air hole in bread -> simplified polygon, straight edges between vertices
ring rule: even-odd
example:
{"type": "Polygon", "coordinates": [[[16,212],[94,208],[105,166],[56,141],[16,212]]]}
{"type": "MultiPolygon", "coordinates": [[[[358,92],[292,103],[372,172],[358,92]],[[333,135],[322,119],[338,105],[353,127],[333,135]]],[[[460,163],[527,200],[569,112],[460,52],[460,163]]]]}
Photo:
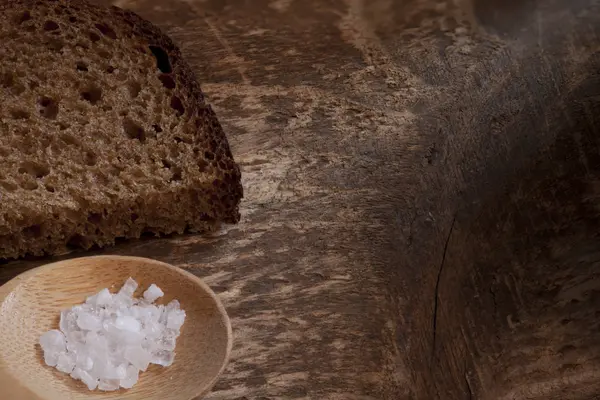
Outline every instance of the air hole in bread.
{"type": "Polygon", "coordinates": [[[19,95],[26,91],[26,87],[21,83],[17,82],[11,87],[11,92],[16,95],[19,95]]]}
{"type": "Polygon", "coordinates": [[[3,181],[0,180],[0,186],[3,189],[8,192],[13,192],[17,190],[18,188],[19,187],[15,184],[11,182],[3,181]]]}
{"type": "Polygon", "coordinates": [[[12,73],[8,72],[6,72],[0,74],[0,83],[3,87],[7,88],[12,86],[14,82],[14,78],[12,73]]]}
{"type": "Polygon", "coordinates": [[[60,137],[63,142],[68,145],[79,146],[81,145],[81,143],[78,139],[71,135],[66,133],[60,135],[60,137]]]}
{"type": "Polygon", "coordinates": [[[56,51],[60,51],[64,47],[64,43],[61,39],[57,38],[52,38],[47,41],[47,45],[50,50],[56,51]]]}
{"type": "Polygon", "coordinates": [[[88,239],[83,236],[79,234],[75,234],[67,241],[67,246],[71,248],[85,248],[89,247],[89,239],[88,239]]]}
{"type": "Polygon", "coordinates": [[[58,126],[61,131],[67,130],[70,126],[69,124],[63,122],[59,122],[58,126]]]}
{"type": "Polygon", "coordinates": [[[108,51],[104,50],[99,50],[98,49],[97,54],[105,59],[110,59],[112,58],[112,54],[108,51]]]}
{"type": "Polygon", "coordinates": [[[28,190],[32,191],[37,189],[38,187],[38,183],[32,180],[25,180],[19,183],[22,189],[28,190]]]}
{"type": "Polygon", "coordinates": [[[94,152],[90,151],[87,151],[85,157],[85,164],[88,166],[95,166],[97,162],[98,157],[97,156],[94,152]]]}
{"type": "Polygon", "coordinates": [[[68,20],[70,21],[68,22],[75,23],[78,21],[76,17],[72,16],[70,16],[68,20]]]}
{"type": "Polygon", "coordinates": [[[180,167],[176,166],[175,166],[170,169],[174,172],[173,173],[172,176],[170,180],[171,181],[181,181],[182,179],[182,171],[180,167]]]}
{"type": "Polygon", "coordinates": [[[209,151],[205,151],[204,156],[205,159],[213,161],[215,157],[213,153],[209,151]]]}
{"type": "Polygon", "coordinates": [[[106,67],[105,71],[110,74],[114,72],[116,68],[110,65],[106,67]]]}
{"type": "Polygon", "coordinates": [[[176,83],[175,82],[171,77],[171,76],[165,74],[161,74],[159,77],[160,80],[164,87],[168,89],[173,89],[176,87],[176,83]]]}
{"type": "Polygon", "coordinates": [[[21,24],[31,19],[32,18],[31,15],[29,11],[25,11],[21,13],[15,18],[15,20],[17,24],[21,24]]]}
{"type": "Polygon", "coordinates": [[[31,90],[35,90],[36,88],[40,86],[38,82],[34,80],[33,80],[29,82],[29,87],[31,90]]]}
{"type": "Polygon", "coordinates": [[[22,233],[26,236],[36,238],[38,238],[42,236],[42,230],[41,225],[37,224],[36,225],[32,225],[27,227],[22,230],[22,233]]]}
{"type": "Polygon", "coordinates": [[[123,128],[125,133],[128,138],[133,139],[137,139],[141,142],[144,142],[146,139],[145,131],[139,124],[129,118],[125,118],[123,121],[123,128]]]}
{"type": "Polygon", "coordinates": [[[185,108],[180,98],[174,95],[171,99],[170,106],[176,111],[179,117],[185,113],[185,108]]]}
{"type": "Polygon", "coordinates": [[[80,61],[76,63],[76,69],[79,71],[86,72],[88,71],[88,67],[86,63],[82,61],[80,61]]]}
{"type": "Polygon", "coordinates": [[[115,32],[111,27],[106,24],[102,23],[97,23],[99,24],[95,24],[96,27],[103,35],[108,37],[112,39],[117,39],[117,36],[115,32]]]}
{"type": "Polygon", "coordinates": [[[10,113],[12,118],[15,119],[28,119],[30,116],[29,112],[25,110],[19,109],[12,109],[10,113]]]}
{"type": "Polygon", "coordinates": [[[163,130],[160,125],[156,124],[155,124],[152,126],[156,133],[161,133],[163,130]]]}
{"type": "Polygon", "coordinates": [[[96,42],[100,40],[102,38],[99,35],[94,32],[89,32],[89,37],[92,42],[96,42]]]}
{"type": "Polygon", "coordinates": [[[102,97],[102,89],[96,86],[89,86],[85,91],[81,92],[81,98],[89,102],[93,105],[97,104],[100,101],[102,97]]]}
{"type": "Polygon", "coordinates": [[[139,94],[142,88],[140,83],[136,81],[129,81],[128,84],[127,84],[130,95],[132,98],[136,98],[139,94]]]}
{"type": "MultiPolygon", "coordinates": [[[[154,231],[154,229],[152,228],[144,228],[144,229],[140,235],[140,239],[149,239],[159,237],[162,235],[158,232],[154,231]]],[[[164,235],[165,237],[168,235],[164,235]]]]}
{"type": "Polygon", "coordinates": [[[208,165],[208,163],[204,160],[201,159],[197,161],[198,170],[202,173],[205,172],[208,165]]]}
{"type": "Polygon", "coordinates": [[[46,31],[54,31],[59,29],[59,26],[55,21],[49,20],[44,23],[43,28],[46,31]]]}
{"type": "Polygon", "coordinates": [[[55,190],[54,186],[49,184],[45,184],[45,188],[48,192],[53,193],[55,192],[55,190]]]}
{"type": "Polygon", "coordinates": [[[102,221],[103,217],[101,213],[90,213],[88,217],[88,221],[91,223],[95,225],[97,225],[102,221]]]}
{"type": "Polygon", "coordinates": [[[30,161],[21,162],[18,172],[22,174],[27,174],[34,177],[38,179],[46,176],[50,173],[50,169],[46,166],[41,164],[30,161]]]}
{"type": "Polygon", "coordinates": [[[164,168],[170,169],[172,165],[173,164],[169,161],[165,159],[163,159],[162,162],[164,168]]]}
{"type": "Polygon", "coordinates": [[[153,46],[149,46],[149,47],[155,58],[157,62],[157,68],[163,73],[167,74],[172,72],[172,68],[170,60],[168,55],[166,51],[162,48],[158,46],[153,46]]]}
{"type": "Polygon", "coordinates": [[[41,115],[45,118],[50,119],[56,119],[59,111],[59,107],[57,102],[51,98],[44,96],[38,100],[38,104],[41,106],[39,111],[41,115]]]}

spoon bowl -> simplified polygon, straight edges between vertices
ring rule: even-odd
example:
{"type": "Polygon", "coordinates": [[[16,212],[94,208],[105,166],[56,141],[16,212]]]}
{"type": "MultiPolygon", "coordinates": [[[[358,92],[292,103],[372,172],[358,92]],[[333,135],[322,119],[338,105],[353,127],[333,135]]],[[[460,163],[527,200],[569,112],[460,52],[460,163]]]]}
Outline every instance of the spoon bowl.
{"type": "Polygon", "coordinates": [[[206,394],[221,374],[228,360],[232,345],[231,325],[226,311],[213,291],[197,277],[192,274],[168,264],[147,258],[116,256],[92,256],[72,259],[49,264],[27,271],[0,287],[0,386],[3,398],[26,400],[150,399],[171,400],[190,400],[206,394]],[[152,283],[157,284],[166,294],[156,302],[164,305],[173,299],[178,299],[187,316],[177,343],[175,360],[170,367],[151,365],[146,372],[141,372],[138,383],[131,389],[111,392],[89,391],[84,384],[44,363],[42,350],[38,343],[40,335],[51,329],[57,329],[61,310],[84,302],[87,297],[106,287],[114,293],[130,276],[140,284],[134,296],[138,297],[152,283]]]}

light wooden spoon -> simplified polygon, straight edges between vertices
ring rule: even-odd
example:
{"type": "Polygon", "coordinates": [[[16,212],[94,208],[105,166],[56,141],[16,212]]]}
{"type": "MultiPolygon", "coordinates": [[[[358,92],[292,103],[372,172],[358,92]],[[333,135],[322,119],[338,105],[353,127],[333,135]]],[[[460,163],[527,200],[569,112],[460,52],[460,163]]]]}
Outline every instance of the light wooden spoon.
{"type": "Polygon", "coordinates": [[[0,398],[13,400],[126,399],[189,400],[206,394],[214,384],[222,372],[228,360],[232,345],[232,333],[229,319],[223,306],[212,290],[197,277],[183,270],[167,264],[146,258],[115,256],[97,256],[71,259],[42,266],[22,274],[0,287],[0,398]],[[140,295],[153,282],[162,288],[165,294],[157,303],[166,303],[175,298],[179,300],[187,315],[181,334],[177,341],[175,361],[169,368],[151,365],[146,372],[140,373],[140,381],[131,389],[112,392],[89,391],[84,384],[53,368],[45,365],[38,341],[41,334],[50,329],[57,329],[61,310],[83,302],[87,297],[106,287],[115,292],[130,275],[140,284],[136,296],[140,295]]]}

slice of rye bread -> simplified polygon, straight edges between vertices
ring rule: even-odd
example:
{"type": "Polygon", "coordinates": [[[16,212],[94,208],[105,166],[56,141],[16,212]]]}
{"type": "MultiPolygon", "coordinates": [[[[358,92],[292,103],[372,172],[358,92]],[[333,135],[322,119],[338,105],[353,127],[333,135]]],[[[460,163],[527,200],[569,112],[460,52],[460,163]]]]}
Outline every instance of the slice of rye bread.
{"type": "Polygon", "coordinates": [[[1,0],[0,5],[0,258],[63,253],[68,247],[86,248],[113,244],[116,238],[136,238],[145,233],[162,234],[211,231],[221,222],[237,223],[240,217],[238,207],[243,194],[240,171],[232,156],[228,142],[216,115],[206,102],[190,67],[183,61],[179,49],[159,29],[132,12],[116,8],[102,8],[80,0],[1,0]]]}

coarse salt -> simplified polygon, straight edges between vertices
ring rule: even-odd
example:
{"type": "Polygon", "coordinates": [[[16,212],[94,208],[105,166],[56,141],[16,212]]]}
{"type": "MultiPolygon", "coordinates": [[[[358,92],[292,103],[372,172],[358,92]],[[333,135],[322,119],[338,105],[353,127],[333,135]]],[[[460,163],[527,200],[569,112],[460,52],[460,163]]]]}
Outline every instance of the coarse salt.
{"type": "Polygon", "coordinates": [[[140,371],[145,371],[151,363],[167,367],[174,363],[176,340],[187,315],[176,299],[165,306],[153,303],[165,293],[154,283],[144,292],[142,300],[132,297],[139,284],[130,277],[115,295],[106,288],[87,298],[84,304],[74,306],[61,312],[59,328],[44,333],[39,340],[44,353],[44,359],[46,364],[81,381],[91,390],[113,391],[121,388],[130,389],[137,383],[140,371]]]}

